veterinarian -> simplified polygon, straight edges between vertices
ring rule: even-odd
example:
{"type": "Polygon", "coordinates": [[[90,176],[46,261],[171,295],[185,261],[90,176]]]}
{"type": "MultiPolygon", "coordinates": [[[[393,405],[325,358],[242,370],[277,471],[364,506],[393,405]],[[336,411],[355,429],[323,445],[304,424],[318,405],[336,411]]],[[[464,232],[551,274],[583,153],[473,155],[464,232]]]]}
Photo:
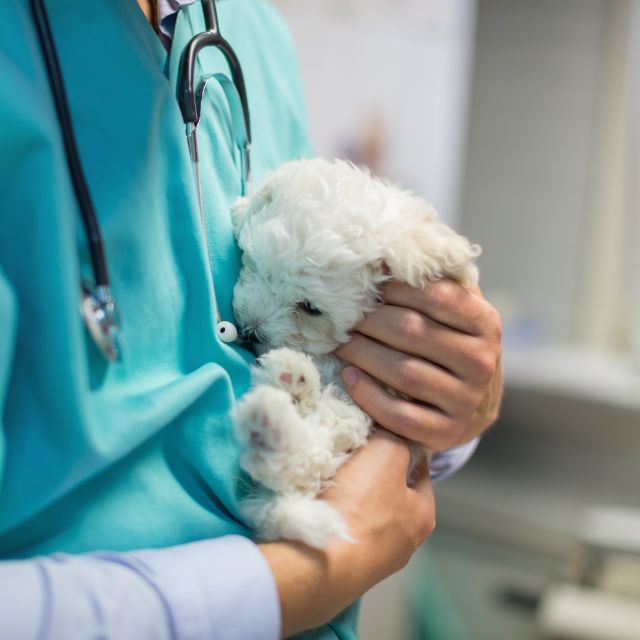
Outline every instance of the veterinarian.
{"type": "MultiPolygon", "coordinates": [[[[435,525],[433,494],[428,476],[407,489],[408,437],[439,451],[432,462],[438,476],[453,472],[471,455],[476,439],[496,418],[501,394],[499,318],[479,293],[445,281],[419,291],[391,283],[384,291],[385,305],[369,316],[339,355],[349,364],[343,375],[356,402],[386,428],[344,466],[326,497],[344,514],[359,544],[335,543],[324,555],[293,543],[254,544],[238,515],[239,480],[238,453],[227,415],[236,398],[248,388],[250,353],[217,338],[213,316],[217,304],[223,318],[231,319],[231,295],[239,265],[228,213],[241,188],[241,174],[232,149],[232,113],[220,79],[208,84],[199,131],[201,180],[207,223],[204,243],[184,126],[175,96],[179,57],[189,38],[204,29],[202,7],[182,0],[46,1],[64,78],[81,162],[101,228],[113,292],[123,316],[119,362],[111,363],[94,343],[79,314],[81,280],[92,277],[90,256],[46,71],[27,0],[3,2],[0,29],[0,557],[0,638],[274,638],[331,622],[314,633],[315,638],[354,638],[356,610],[348,605],[378,581],[403,566],[435,525]],[[383,380],[416,401],[402,400],[383,391],[374,380],[383,380]]],[[[287,30],[273,10],[260,0],[233,0],[218,7],[222,30],[241,61],[248,94],[253,132],[252,165],[255,179],[285,160],[311,153],[295,58],[287,30]]],[[[209,48],[200,55],[203,73],[229,73],[223,55],[209,48]]]]}

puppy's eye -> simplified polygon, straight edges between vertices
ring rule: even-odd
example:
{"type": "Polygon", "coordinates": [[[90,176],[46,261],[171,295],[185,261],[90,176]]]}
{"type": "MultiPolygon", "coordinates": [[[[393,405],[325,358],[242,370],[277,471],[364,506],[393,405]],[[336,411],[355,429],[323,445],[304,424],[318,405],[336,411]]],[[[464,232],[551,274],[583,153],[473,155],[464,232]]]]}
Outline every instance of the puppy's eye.
{"type": "Polygon", "coordinates": [[[313,306],[309,301],[305,300],[297,303],[297,308],[307,314],[313,316],[318,316],[322,314],[322,311],[313,306]]]}

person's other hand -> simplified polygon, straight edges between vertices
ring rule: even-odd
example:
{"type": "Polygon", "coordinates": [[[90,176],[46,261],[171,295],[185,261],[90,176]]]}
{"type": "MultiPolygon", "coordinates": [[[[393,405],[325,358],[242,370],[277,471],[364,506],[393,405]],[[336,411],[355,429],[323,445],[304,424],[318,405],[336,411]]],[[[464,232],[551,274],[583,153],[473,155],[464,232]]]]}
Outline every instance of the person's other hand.
{"type": "Polygon", "coordinates": [[[412,471],[412,484],[408,487],[407,482],[410,460],[408,441],[382,429],[375,431],[363,449],[359,450],[338,472],[328,489],[322,494],[322,498],[330,502],[343,516],[356,543],[334,543],[334,547],[341,545],[347,547],[347,553],[352,556],[359,554],[370,575],[370,586],[402,568],[409,560],[418,546],[432,533],[435,527],[435,504],[431,481],[426,466],[412,471]]]}
{"type": "Polygon", "coordinates": [[[470,289],[446,278],[418,290],[404,283],[388,282],[382,290],[384,304],[367,316],[359,326],[350,341],[336,350],[336,354],[350,365],[343,372],[343,380],[354,401],[379,424],[397,434],[422,444],[435,451],[447,449],[471,440],[489,427],[497,417],[502,397],[501,326],[499,314],[483,297],[479,289],[470,289]],[[409,397],[412,401],[393,395],[377,381],[409,397]]]}
{"type": "Polygon", "coordinates": [[[334,540],[325,551],[320,551],[295,542],[276,542],[261,544],[260,548],[272,570],[280,597],[282,613],[282,637],[317,626],[327,621],[375,584],[404,566],[418,546],[430,535],[435,526],[435,502],[427,468],[420,469],[410,488],[406,481],[410,459],[407,441],[380,429],[339,470],[330,487],[321,495],[345,517],[353,542],[334,540]]]}

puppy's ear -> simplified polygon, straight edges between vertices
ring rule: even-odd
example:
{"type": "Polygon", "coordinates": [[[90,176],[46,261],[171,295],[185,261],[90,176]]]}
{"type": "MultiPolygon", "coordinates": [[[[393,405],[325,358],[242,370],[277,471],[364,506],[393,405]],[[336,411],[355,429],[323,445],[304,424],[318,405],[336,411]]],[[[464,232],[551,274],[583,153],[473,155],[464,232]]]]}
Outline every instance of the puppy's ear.
{"type": "Polygon", "coordinates": [[[384,263],[388,269],[392,278],[406,282],[415,287],[423,287],[427,282],[446,277],[454,279],[464,285],[475,286],[478,282],[478,269],[474,261],[481,254],[481,248],[436,219],[434,210],[429,207],[429,211],[423,210],[427,204],[423,202],[415,215],[408,215],[403,218],[410,221],[407,228],[403,229],[401,234],[395,233],[393,238],[387,245],[384,257],[384,263]]]}
{"type": "Polygon", "coordinates": [[[236,200],[232,206],[231,214],[233,230],[236,236],[237,236],[244,223],[251,201],[250,197],[241,197],[236,200]]]}
{"type": "Polygon", "coordinates": [[[250,196],[241,197],[236,200],[232,207],[232,223],[235,234],[238,235],[248,216],[252,213],[258,211],[271,202],[273,198],[272,184],[267,183],[262,185],[258,191],[250,196]]]}

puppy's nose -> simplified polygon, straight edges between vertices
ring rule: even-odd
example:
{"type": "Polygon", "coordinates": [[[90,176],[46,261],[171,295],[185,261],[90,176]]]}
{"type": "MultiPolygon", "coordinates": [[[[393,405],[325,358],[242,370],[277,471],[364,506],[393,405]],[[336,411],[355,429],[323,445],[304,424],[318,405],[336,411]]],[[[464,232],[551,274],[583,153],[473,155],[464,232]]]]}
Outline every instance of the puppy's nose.
{"type": "Polygon", "coordinates": [[[264,341],[262,337],[256,328],[245,334],[245,339],[253,344],[263,343],[264,341]]]}

